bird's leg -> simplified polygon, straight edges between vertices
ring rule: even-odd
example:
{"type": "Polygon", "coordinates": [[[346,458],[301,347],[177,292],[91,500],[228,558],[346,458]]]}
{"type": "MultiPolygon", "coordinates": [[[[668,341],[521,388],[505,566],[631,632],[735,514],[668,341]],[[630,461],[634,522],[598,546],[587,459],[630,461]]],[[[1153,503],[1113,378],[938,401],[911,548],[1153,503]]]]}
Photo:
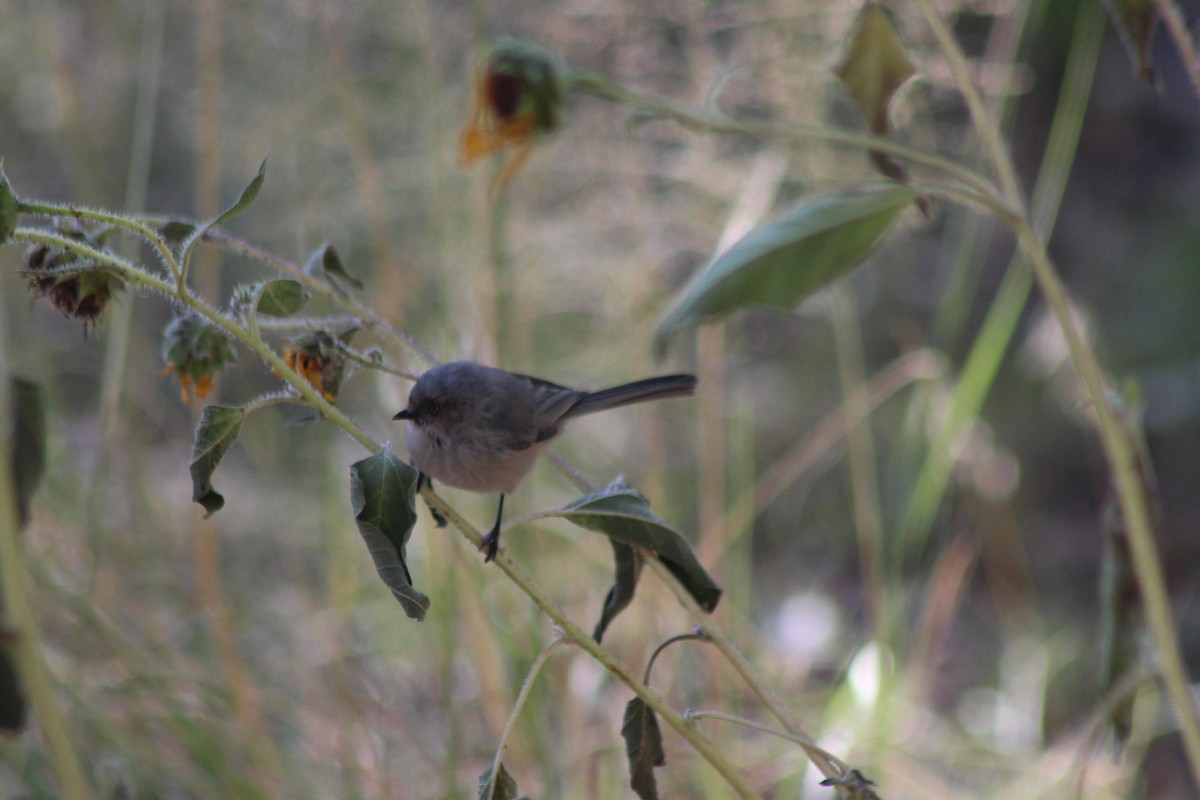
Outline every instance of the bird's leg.
{"type": "Polygon", "coordinates": [[[481,542],[480,549],[485,552],[485,564],[493,560],[498,552],[501,522],[505,495],[500,493],[498,509],[495,522],[492,528],[481,542]]]}
{"type": "MultiPolygon", "coordinates": [[[[444,515],[435,507],[427,502],[427,506],[435,523],[438,528],[443,528],[447,526],[448,522],[444,515]]],[[[427,484],[432,491],[433,487],[432,479],[427,474],[419,472],[415,490],[417,494],[420,494],[423,484],[427,484]]]]}

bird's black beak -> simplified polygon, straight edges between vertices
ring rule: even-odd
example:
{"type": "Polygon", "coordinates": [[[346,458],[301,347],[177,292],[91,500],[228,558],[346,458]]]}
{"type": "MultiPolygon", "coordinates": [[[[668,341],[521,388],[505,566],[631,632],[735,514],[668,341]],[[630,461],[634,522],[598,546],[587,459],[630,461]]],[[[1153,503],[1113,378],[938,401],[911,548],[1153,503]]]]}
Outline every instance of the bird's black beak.
{"type": "Polygon", "coordinates": [[[396,414],[393,418],[393,420],[408,420],[412,419],[412,415],[410,410],[406,408],[396,414]]]}

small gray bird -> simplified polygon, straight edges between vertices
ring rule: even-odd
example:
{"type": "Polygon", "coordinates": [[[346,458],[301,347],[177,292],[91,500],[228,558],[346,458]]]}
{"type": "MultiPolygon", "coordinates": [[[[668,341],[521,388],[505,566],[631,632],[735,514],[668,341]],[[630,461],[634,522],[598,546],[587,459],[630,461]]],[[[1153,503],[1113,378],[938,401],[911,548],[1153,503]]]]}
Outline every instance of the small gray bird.
{"type": "Polygon", "coordinates": [[[424,373],[415,383],[409,395],[408,406],[393,417],[406,421],[405,440],[413,462],[424,480],[437,480],[453,487],[474,491],[501,494],[495,524],[482,542],[486,563],[494,558],[498,549],[504,498],[530,472],[543,446],[560,433],[564,423],[572,418],[629,404],[694,394],[697,382],[693,375],[683,374],[655,377],[594,392],[574,390],[539,379],[465,361],[443,364],[424,373]]]}

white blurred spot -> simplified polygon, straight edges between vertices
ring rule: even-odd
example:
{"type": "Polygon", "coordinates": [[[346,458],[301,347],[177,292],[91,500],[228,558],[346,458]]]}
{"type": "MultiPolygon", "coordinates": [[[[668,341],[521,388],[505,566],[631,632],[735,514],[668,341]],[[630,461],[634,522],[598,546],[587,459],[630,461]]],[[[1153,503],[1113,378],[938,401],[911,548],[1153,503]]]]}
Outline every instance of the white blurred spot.
{"type": "Polygon", "coordinates": [[[788,655],[806,663],[818,660],[829,653],[838,629],[838,615],[836,605],[821,592],[810,591],[793,595],[783,602],[775,622],[776,637],[781,647],[788,655]]]}

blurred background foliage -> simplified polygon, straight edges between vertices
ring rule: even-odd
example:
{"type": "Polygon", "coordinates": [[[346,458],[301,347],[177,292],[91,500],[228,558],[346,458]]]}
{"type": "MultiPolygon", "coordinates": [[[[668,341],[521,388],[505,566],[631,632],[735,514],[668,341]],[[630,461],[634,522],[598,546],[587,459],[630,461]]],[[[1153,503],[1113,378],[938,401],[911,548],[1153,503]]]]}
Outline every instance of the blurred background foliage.
{"type": "MultiPolygon", "coordinates": [[[[595,388],[663,369],[650,355],[652,328],[679,286],[724,242],[804,194],[876,180],[863,153],[817,143],[785,149],[743,136],[701,135],[585,96],[570,99],[566,127],[538,148],[502,198],[488,198],[488,168],[459,169],[457,145],[477,52],[500,33],[520,35],[620,84],[749,119],[862,128],[832,70],[858,8],[851,2],[312,2],[0,0],[0,156],[22,197],[204,218],[232,199],[268,156],[268,181],[253,208],[230,225],[231,232],[295,262],[330,240],[382,316],[445,359],[465,357],[595,388]]],[[[977,212],[943,205],[931,222],[914,214],[858,272],[787,316],[750,311],[675,344],[667,368],[699,371],[702,397],[579,422],[559,450],[599,485],[622,471],[687,535],[728,592],[717,617],[827,746],[880,782],[883,797],[1061,797],[1081,779],[1086,797],[1197,797],[1152,690],[1143,691],[1134,743],[1123,759],[1087,745],[1101,706],[1098,587],[1109,477],[1056,331],[1035,293],[1026,305],[980,419],[954,443],[954,470],[926,536],[894,539],[927,448],[1012,254],[1011,237],[977,212]],[[865,516],[852,488],[841,436],[826,445],[809,437],[845,410],[845,391],[901,360],[899,387],[872,410],[866,454],[878,500],[865,516]],[[862,525],[882,530],[890,565],[887,576],[863,574],[862,525]],[[764,498],[747,528],[724,510],[755,490],[764,498]],[[894,618],[891,641],[877,642],[868,597],[894,618]],[[787,476],[765,497],[766,477],[787,476]]],[[[297,412],[257,414],[216,475],[228,507],[206,522],[191,502],[187,463],[198,408],[181,406],[174,380],[158,378],[166,303],[123,294],[91,333],[26,294],[19,250],[0,249],[10,368],[42,383],[49,401],[50,466],[27,539],[50,662],[87,769],[104,797],[473,797],[526,668],[553,634],[534,608],[456,536],[421,521],[408,552],[416,584],[434,603],[424,624],[409,622],[377,579],[348,512],[347,465],[364,454],[330,426],[294,424],[297,412]]],[[[1200,226],[1200,111],[1182,65],[1162,33],[1153,45],[1161,92],[1139,81],[1111,29],[1101,47],[1075,162],[1050,247],[1113,378],[1138,382],[1163,506],[1161,547],[1187,660],[1200,670],[1200,326],[1200,226]]],[[[629,694],[580,654],[560,650],[539,679],[505,761],[524,792],[542,798],[627,797],[619,714],[629,694]]],[[[945,3],[991,101],[1010,103],[1009,137],[1028,186],[1040,165],[1070,46],[1091,2],[945,3]]],[[[896,138],[971,164],[979,157],[964,111],[923,25],[901,7],[896,20],[918,69],[892,112],[896,138]]],[[[596,616],[610,579],[609,546],[598,537],[558,525],[510,532],[505,545],[587,627],[596,616]]],[[[679,707],[761,714],[720,659],[687,643],[660,658],[653,683],[679,707]]],[[[794,746],[714,722],[704,727],[769,797],[824,796],[794,746]]],[[[689,623],[667,592],[648,579],[605,643],[630,665],[689,623]]],[[[399,443],[406,382],[360,371],[344,387],[338,404],[373,435],[399,443]]],[[[57,790],[35,729],[0,744],[0,796],[51,797],[57,790]]],[[[665,797],[725,797],[724,784],[670,733],[659,785],[665,797]]],[[[197,285],[219,300],[262,269],[211,249],[193,271],[197,285]]],[[[569,503],[571,486],[545,465],[511,500],[514,513],[569,503]]],[[[243,402],[278,381],[246,357],[217,381],[216,402],[243,402]]],[[[493,500],[450,492],[449,499],[482,523],[493,500]]],[[[389,357],[417,371],[425,365],[394,351],[389,357]]]]}

